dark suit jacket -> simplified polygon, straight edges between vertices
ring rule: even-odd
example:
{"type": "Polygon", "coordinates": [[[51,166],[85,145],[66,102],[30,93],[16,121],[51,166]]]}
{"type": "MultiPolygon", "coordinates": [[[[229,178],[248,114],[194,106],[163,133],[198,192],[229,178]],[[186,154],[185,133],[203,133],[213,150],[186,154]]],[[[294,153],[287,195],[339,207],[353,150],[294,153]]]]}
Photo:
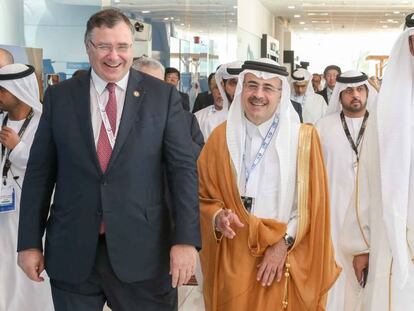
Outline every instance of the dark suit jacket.
{"type": "Polygon", "coordinates": [[[327,105],[329,104],[328,100],[327,91],[327,87],[324,88],[324,89],[316,93],[318,94],[322,96],[324,97],[322,98],[324,98],[327,105]]]}
{"type": "Polygon", "coordinates": [[[302,111],[302,107],[301,104],[295,101],[291,100],[292,105],[297,113],[299,117],[301,123],[303,123],[302,111]]]}
{"type": "Polygon", "coordinates": [[[184,110],[189,111],[190,109],[189,97],[188,94],[181,92],[178,93],[181,95],[182,101],[182,106],[184,110]]]}
{"type": "Polygon", "coordinates": [[[196,98],[192,112],[192,113],[196,113],[196,112],[209,106],[214,104],[214,99],[212,94],[207,92],[202,92],[201,94],[200,92],[196,98]]]}
{"type": "Polygon", "coordinates": [[[100,225],[103,216],[106,227],[106,241],[111,264],[116,275],[124,282],[135,282],[156,277],[169,271],[169,252],[171,244],[188,244],[200,247],[197,174],[190,133],[183,111],[179,94],[173,86],[153,77],[131,70],[128,83],[123,111],[113,152],[106,172],[102,173],[98,162],[91,123],[90,102],[90,74],[67,80],[51,87],[46,92],[43,112],[30,154],[22,192],[18,242],[18,251],[33,248],[42,249],[42,236],[46,228],[46,244],[45,248],[46,270],[51,278],[71,283],[79,283],[89,277],[95,258],[100,225]],[[175,225],[173,230],[164,198],[164,186],[163,171],[165,167],[170,187],[175,225]],[[55,185],[54,203],[50,208],[50,198],[55,185]]]}

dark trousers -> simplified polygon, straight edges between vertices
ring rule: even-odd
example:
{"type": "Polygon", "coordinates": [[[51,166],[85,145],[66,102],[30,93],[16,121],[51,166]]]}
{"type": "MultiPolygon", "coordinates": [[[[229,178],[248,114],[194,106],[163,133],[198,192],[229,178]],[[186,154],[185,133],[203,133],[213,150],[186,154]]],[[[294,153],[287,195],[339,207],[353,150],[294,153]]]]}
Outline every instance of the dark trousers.
{"type": "Polygon", "coordinates": [[[171,287],[171,277],[167,275],[159,278],[132,283],[125,283],[118,279],[114,273],[111,266],[104,237],[101,237],[98,244],[96,260],[91,274],[86,281],[80,284],[71,284],[56,280],[51,280],[52,295],[55,309],[55,311],[102,311],[105,301],[113,311],[177,311],[177,290],[171,287]]]}

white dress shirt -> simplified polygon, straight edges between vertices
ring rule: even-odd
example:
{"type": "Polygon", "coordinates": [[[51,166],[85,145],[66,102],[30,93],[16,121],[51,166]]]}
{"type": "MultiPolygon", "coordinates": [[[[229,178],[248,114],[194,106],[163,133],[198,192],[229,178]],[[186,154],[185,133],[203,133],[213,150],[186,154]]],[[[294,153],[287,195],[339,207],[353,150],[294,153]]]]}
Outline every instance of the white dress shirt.
{"type": "MultiPolygon", "coordinates": [[[[92,68],[91,73],[90,96],[90,103],[92,126],[95,144],[97,146],[100,130],[102,122],[101,114],[100,114],[98,101],[103,104],[104,107],[106,107],[109,97],[109,92],[106,88],[108,82],[105,81],[96,74],[92,68]]],[[[114,134],[115,138],[117,137],[120,121],[122,115],[128,81],[129,75],[129,70],[126,75],[122,79],[116,83],[115,93],[116,97],[117,109],[116,127],[116,131],[114,134]]]]}
{"type": "MultiPolygon", "coordinates": [[[[250,172],[249,180],[246,185],[246,166],[250,169],[265,137],[272,124],[274,116],[265,122],[257,126],[246,119],[245,165],[242,171],[242,175],[240,189],[241,195],[254,198],[251,211],[252,214],[260,218],[267,218],[280,220],[279,213],[279,209],[287,207],[276,206],[279,201],[280,191],[280,163],[278,153],[275,147],[276,137],[279,134],[277,129],[263,157],[254,170],[250,172]]],[[[295,199],[288,225],[287,232],[291,237],[296,237],[297,219],[297,200],[295,199]]],[[[295,189],[291,190],[296,192],[295,189]]]]}

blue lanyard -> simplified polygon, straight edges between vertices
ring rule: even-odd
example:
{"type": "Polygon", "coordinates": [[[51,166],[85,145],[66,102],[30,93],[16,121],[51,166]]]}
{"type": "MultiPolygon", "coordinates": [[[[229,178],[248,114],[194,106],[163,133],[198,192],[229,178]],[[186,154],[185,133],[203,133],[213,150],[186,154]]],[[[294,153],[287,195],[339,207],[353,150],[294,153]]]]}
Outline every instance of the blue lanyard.
{"type": "Polygon", "coordinates": [[[245,142],[245,150],[243,156],[243,160],[245,167],[245,187],[247,187],[247,184],[251,174],[253,170],[257,167],[264,155],[277,129],[278,123],[279,123],[279,119],[276,114],[275,117],[265,137],[262,141],[261,145],[251,166],[250,169],[247,167],[245,158],[247,157],[245,156],[246,150],[246,139],[245,142]]]}

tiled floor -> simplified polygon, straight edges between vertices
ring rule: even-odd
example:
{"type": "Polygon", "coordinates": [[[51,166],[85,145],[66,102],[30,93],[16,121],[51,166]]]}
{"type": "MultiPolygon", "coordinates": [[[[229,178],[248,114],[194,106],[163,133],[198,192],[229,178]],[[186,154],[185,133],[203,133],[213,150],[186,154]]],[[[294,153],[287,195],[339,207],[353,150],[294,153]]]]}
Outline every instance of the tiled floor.
{"type": "MultiPolygon", "coordinates": [[[[202,293],[198,286],[183,286],[178,289],[178,311],[205,311],[202,293]]],[[[103,311],[111,311],[111,309],[106,306],[103,311]]]]}

